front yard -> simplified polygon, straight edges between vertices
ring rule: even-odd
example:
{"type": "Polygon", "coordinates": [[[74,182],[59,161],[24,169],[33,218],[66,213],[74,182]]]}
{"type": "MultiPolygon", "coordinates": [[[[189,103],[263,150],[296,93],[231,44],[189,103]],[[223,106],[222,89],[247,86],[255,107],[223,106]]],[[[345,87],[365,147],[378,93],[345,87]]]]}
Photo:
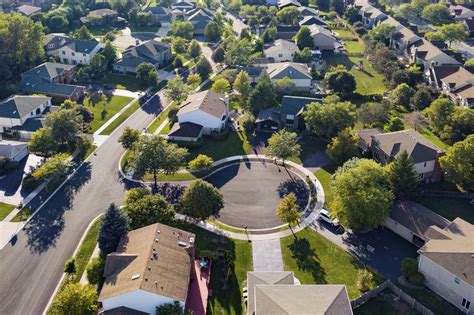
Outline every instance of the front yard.
{"type": "Polygon", "coordinates": [[[114,115],[118,112],[132,100],[133,98],[121,96],[113,95],[107,99],[107,102],[103,105],[99,103],[97,104],[93,104],[90,102],[90,98],[87,97],[84,101],[84,105],[89,109],[94,116],[94,118],[90,124],[87,132],[92,134],[114,115]]]}
{"type": "Polygon", "coordinates": [[[106,85],[112,88],[117,89],[123,89],[135,92],[143,90],[139,80],[135,77],[131,76],[123,75],[107,72],[102,76],[98,82],[102,85],[106,85]]]}
{"type": "Polygon", "coordinates": [[[0,203],[0,221],[1,221],[7,217],[11,212],[12,211],[14,210],[16,206],[14,205],[9,204],[1,202],[0,203]]]}
{"type": "MultiPolygon", "coordinates": [[[[297,238],[291,236],[281,239],[282,254],[284,262],[284,269],[294,272],[295,276],[300,280],[302,284],[346,284],[350,300],[362,295],[356,284],[358,271],[364,268],[363,263],[347,252],[322,236],[308,228],[295,234],[297,238]]],[[[383,282],[381,276],[374,274],[374,282],[370,287],[375,287],[377,283],[383,282]]]]}

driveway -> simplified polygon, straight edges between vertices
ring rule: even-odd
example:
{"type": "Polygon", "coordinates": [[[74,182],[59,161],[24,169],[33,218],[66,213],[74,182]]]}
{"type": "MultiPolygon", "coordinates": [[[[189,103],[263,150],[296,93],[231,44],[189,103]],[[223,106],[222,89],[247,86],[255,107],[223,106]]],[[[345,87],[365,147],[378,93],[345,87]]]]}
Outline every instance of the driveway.
{"type": "Polygon", "coordinates": [[[467,56],[467,58],[474,58],[474,40],[467,40],[463,42],[454,42],[451,44],[452,48],[453,48],[461,52],[467,56]]]}
{"type": "Polygon", "coordinates": [[[252,241],[252,247],[253,269],[255,271],[284,271],[284,266],[282,256],[281,248],[280,239],[274,239],[270,240],[252,241]]]}
{"type": "Polygon", "coordinates": [[[230,13],[226,12],[224,12],[226,17],[233,21],[233,24],[232,24],[234,32],[237,35],[235,36],[240,36],[240,34],[243,30],[248,28],[248,26],[239,18],[230,13]]]}

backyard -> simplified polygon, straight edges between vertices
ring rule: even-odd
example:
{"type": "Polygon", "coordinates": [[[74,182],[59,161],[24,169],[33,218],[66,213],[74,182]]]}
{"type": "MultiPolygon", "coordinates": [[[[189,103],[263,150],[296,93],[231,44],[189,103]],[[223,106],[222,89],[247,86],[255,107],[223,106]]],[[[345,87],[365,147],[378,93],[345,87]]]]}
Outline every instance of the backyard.
{"type": "Polygon", "coordinates": [[[397,298],[397,296],[393,294],[393,292],[387,289],[383,291],[376,297],[371,299],[362,305],[354,309],[354,315],[370,315],[374,314],[395,315],[413,315],[422,314],[417,311],[413,309],[406,303],[397,298]]]}
{"type": "MultiPolygon", "coordinates": [[[[317,233],[309,229],[304,230],[296,233],[296,237],[291,236],[281,239],[282,254],[284,262],[284,269],[293,271],[296,277],[300,280],[302,284],[345,284],[347,288],[350,300],[362,295],[356,284],[358,271],[364,268],[363,263],[341,248],[317,233]]],[[[374,287],[383,280],[379,275],[374,274],[374,281],[370,287],[374,287]]]]}
{"type": "Polygon", "coordinates": [[[112,95],[105,103],[101,104],[102,103],[92,104],[89,97],[84,100],[84,105],[89,109],[94,116],[94,119],[91,121],[87,132],[92,134],[104,124],[108,120],[118,112],[132,100],[132,98],[122,96],[112,95]]]}

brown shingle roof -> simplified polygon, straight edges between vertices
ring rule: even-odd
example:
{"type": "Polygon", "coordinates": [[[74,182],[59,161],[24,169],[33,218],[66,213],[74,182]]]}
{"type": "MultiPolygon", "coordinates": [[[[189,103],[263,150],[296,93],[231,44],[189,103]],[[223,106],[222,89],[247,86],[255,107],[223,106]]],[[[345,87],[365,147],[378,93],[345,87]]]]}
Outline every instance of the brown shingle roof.
{"type": "Polygon", "coordinates": [[[420,255],[425,256],[448,271],[455,275],[460,279],[474,286],[474,225],[471,224],[457,217],[453,222],[444,229],[430,229],[427,234],[431,238],[419,251],[420,255]]]}
{"type": "Polygon", "coordinates": [[[193,247],[195,235],[191,233],[157,223],[130,232],[122,238],[118,246],[117,252],[109,254],[107,257],[104,275],[106,278],[99,297],[99,301],[140,289],[180,301],[185,302],[187,294],[192,260],[192,256],[188,253],[193,247]]]}
{"type": "Polygon", "coordinates": [[[180,109],[177,116],[197,110],[203,111],[211,115],[219,118],[223,116],[226,112],[226,107],[227,107],[224,95],[209,90],[204,91],[189,95],[186,100],[180,105],[180,109]]]}
{"type": "Polygon", "coordinates": [[[363,143],[362,149],[365,150],[369,148],[370,148],[372,141],[372,137],[374,136],[382,133],[382,130],[378,128],[370,128],[372,129],[367,129],[356,131],[356,133],[362,141],[363,143]]]}

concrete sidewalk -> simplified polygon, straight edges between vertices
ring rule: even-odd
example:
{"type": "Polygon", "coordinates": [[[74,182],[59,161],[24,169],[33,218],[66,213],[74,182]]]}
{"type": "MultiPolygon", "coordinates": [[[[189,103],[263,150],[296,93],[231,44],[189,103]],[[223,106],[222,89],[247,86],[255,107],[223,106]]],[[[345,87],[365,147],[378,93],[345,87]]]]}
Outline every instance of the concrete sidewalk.
{"type": "Polygon", "coordinates": [[[284,267],[282,257],[280,239],[275,239],[271,240],[267,240],[253,241],[252,244],[253,266],[254,271],[284,271],[284,267]]]}

